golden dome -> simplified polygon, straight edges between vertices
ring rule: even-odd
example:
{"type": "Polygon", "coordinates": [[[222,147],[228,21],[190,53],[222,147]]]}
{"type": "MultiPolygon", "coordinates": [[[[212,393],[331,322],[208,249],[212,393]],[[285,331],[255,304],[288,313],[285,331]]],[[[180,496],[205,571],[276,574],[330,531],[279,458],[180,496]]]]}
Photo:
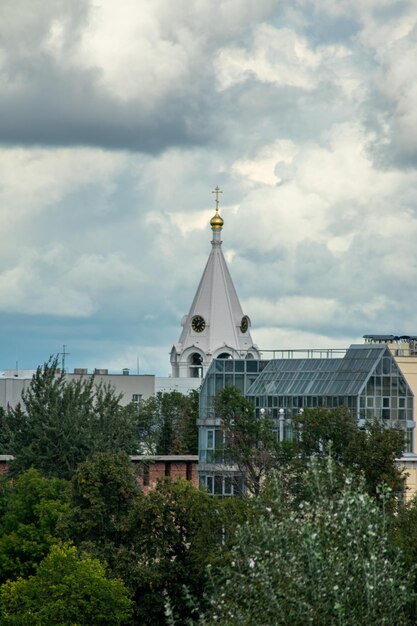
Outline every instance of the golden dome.
{"type": "Polygon", "coordinates": [[[224,222],[220,215],[219,214],[218,210],[216,207],[216,212],[212,219],[210,220],[210,224],[212,228],[218,230],[222,228],[224,223],[224,222]]]}

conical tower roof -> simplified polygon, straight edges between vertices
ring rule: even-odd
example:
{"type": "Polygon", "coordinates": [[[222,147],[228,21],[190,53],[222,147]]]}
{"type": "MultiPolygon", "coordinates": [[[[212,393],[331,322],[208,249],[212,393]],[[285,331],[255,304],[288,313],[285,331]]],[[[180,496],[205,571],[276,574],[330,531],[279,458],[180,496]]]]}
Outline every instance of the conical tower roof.
{"type": "Polygon", "coordinates": [[[212,247],[208,260],[191,306],[188,315],[183,318],[183,327],[178,344],[172,349],[171,360],[173,367],[173,375],[191,375],[178,372],[173,365],[182,362],[184,368],[194,353],[202,356],[202,363],[204,371],[212,359],[222,355],[229,355],[236,358],[245,358],[250,351],[253,356],[258,356],[257,350],[253,343],[250,332],[250,319],[243,313],[222,249],[221,232],[224,223],[218,212],[218,194],[220,190],[216,187],[216,213],[210,222],[213,234],[212,247]]]}

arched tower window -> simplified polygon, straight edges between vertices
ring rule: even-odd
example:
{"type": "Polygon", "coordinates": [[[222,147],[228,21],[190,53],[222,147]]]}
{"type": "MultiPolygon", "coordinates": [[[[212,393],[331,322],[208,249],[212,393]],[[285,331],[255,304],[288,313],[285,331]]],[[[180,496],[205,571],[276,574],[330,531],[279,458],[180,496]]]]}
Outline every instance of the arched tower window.
{"type": "Polygon", "coordinates": [[[224,352],[217,356],[218,359],[232,359],[232,355],[228,353],[224,352]]]}
{"type": "Polygon", "coordinates": [[[190,366],[190,377],[195,378],[203,378],[203,357],[198,353],[192,353],[189,358],[190,366]]]}

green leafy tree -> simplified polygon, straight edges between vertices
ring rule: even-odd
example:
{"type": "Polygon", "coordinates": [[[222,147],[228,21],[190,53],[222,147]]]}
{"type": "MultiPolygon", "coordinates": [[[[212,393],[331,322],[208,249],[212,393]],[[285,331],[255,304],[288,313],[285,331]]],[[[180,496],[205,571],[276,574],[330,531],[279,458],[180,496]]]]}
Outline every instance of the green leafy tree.
{"type": "Polygon", "coordinates": [[[220,624],[224,626],[248,625],[267,626],[271,625],[338,624],[345,626],[408,624],[416,623],[409,617],[409,609],[414,597],[412,589],[412,574],[404,562],[401,553],[393,543],[389,531],[389,516],[368,494],[363,480],[347,475],[342,490],[327,489],[333,484],[334,461],[328,465],[328,476],[323,479],[323,471],[314,464],[305,470],[312,497],[302,502],[288,503],[286,494],[277,481],[273,499],[264,503],[263,514],[249,524],[245,524],[237,531],[235,544],[229,560],[213,574],[212,585],[211,608],[200,620],[201,625],[220,624]]]}
{"type": "Polygon", "coordinates": [[[379,485],[383,483],[389,486],[394,495],[404,492],[405,474],[395,461],[402,455],[404,447],[404,430],[395,428],[388,428],[382,423],[375,421],[367,424],[365,429],[357,429],[355,436],[346,449],[343,459],[345,465],[363,473],[370,495],[377,495],[379,485]]]}
{"type": "Polygon", "coordinates": [[[247,517],[249,508],[246,500],[220,502],[197,490],[187,481],[172,482],[169,478],[161,482],[156,489],[145,496],[139,490],[133,469],[126,456],[100,453],[80,464],[72,480],[70,510],[64,530],[78,547],[105,561],[113,575],[122,578],[136,600],[136,616],[138,623],[156,626],[165,623],[165,606],[168,596],[172,601],[173,610],[180,624],[191,614],[183,587],[189,584],[190,592],[198,596],[202,595],[206,579],[206,564],[221,558],[219,553],[226,550],[232,540],[234,528],[247,517]]]}
{"type": "Polygon", "coordinates": [[[405,478],[404,472],[398,466],[396,459],[401,456],[404,445],[404,433],[402,429],[388,427],[379,421],[368,422],[364,428],[359,428],[356,420],[344,405],[334,409],[321,408],[307,409],[300,415],[293,419],[300,434],[297,446],[299,453],[307,464],[313,456],[325,459],[329,453],[344,467],[356,472],[363,473],[370,495],[377,496],[379,486],[383,483],[390,487],[393,497],[403,491],[405,478]]]}
{"type": "Polygon", "coordinates": [[[13,473],[18,473],[33,466],[39,469],[44,475],[70,479],[79,463],[95,452],[108,450],[132,453],[138,449],[138,438],[136,416],[130,411],[120,405],[120,396],[116,395],[113,388],[106,386],[95,386],[93,377],[68,382],[64,374],[57,369],[57,360],[55,359],[38,368],[29,386],[22,394],[22,406],[18,406],[6,414],[4,418],[9,436],[8,451],[16,457],[10,467],[13,473]]]}
{"type": "Polygon", "coordinates": [[[20,578],[14,582],[10,581],[2,585],[0,592],[1,623],[5,626],[99,626],[109,625],[114,626],[131,623],[132,602],[122,581],[107,579],[103,565],[98,561],[86,555],[79,556],[75,547],[64,545],[60,546],[56,545],[51,548],[51,552],[40,564],[35,575],[26,579],[20,578]]]}
{"type": "Polygon", "coordinates": [[[23,473],[14,481],[3,480],[0,493],[0,581],[4,581],[9,578],[14,579],[18,576],[25,576],[34,572],[36,567],[48,552],[51,546],[60,539],[59,523],[69,514],[69,485],[65,480],[43,478],[38,471],[32,468],[23,473]]]}
{"type": "Polygon", "coordinates": [[[215,399],[215,412],[217,417],[221,418],[227,452],[238,467],[247,489],[252,495],[259,495],[264,481],[271,469],[288,464],[294,457],[294,447],[292,442],[279,442],[276,433],[273,420],[266,414],[255,418],[253,404],[247,400],[237,388],[227,387],[218,393],[215,399]]]}
{"type": "Polygon", "coordinates": [[[10,435],[9,431],[8,424],[6,409],[0,406],[0,448],[1,454],[8,454],[10,449],[10,435]]]}
{"type": "Polygon", "coordinates": [[[187,395],[175,391],[163,393],[158,393],[153,397],[141,402],[139,409],[139,421],[141,432],[141,443],[143,452],[149,454],[196,454],[198,445],[198,432],[197,425],[199,402],[198,392],[194,391],[187,395]]]}
{"type": "MultiPolygon", "coordinates": [[[[396,511],[393,517],[394,533],[393,533],[395,542],[402,551],[407,565],[414,574],[414,588],[417,592],[417,500],[417,496],[414,496],[410,501],[403,503],[399,503],[396,511]]],[[[413,609],[413,613],[416,621],[417,613],[417,595],[416,593],[413,609]]]]}
{"type": "Polygon", "coordinates": [[[192,595],[198,597],[202,596],[206,581],[206,567],[216,551],[221,549],[225,517],[214,499],[203,492],[196,490],[188,481],[180,480],[176,482],[167,479],[158,484],[157,488],[139,502],[135,524],[136,529],[135,560],[129,564],[119,563],[120,571],[130,571],[132,589],[134,589],[138,608],[138,623],[156,626],[165,623],[165,605],[168,596],[178,625],[186,623],[191,616],[189,604],[184,588],[188,586],[188,592],[192,595]]]}
{"type": "Polygon", "coordinates": [[[66,520],[66,531],[77,545],[105,561],[114,569],[121,552],[128,551],[136,531],[133,517],[139,501],[144,498],[140,491],[132,466],[127,455],[105,452],[96,454],[78,466],[71,483],[70,512],[66,520]]]}
{"type": "Polygon", "coordinates": [[[396,543],[402,550],[407,563],[411,566],[417,565],[417,496],[414,496],[411,500],[403,504],[399,505],[394,518],[394,534],[396,543]]]}
{"type": "Polygon", "coordinates": [[[347,448],[355,437],[358,431],[357,421],[352,415],[346,406],[342,406],[332,409],[319,407],[312,409],[305,409],[303,413],[294,417],[293,421],[300,434],[298,441],[297,451],[301,453],[304,458],[309,459],[314,455],[327,457],[330,449],[334,459],[343,461],[347,448]]]}

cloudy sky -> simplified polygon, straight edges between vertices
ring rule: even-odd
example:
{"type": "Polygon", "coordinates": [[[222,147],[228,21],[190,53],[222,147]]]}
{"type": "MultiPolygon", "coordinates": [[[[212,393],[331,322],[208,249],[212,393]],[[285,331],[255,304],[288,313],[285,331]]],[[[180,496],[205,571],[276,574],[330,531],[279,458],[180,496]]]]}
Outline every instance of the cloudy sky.
{"type": "Polygon", "coordinates": [[[212,188],[221,186],[224,249],[244,311],[252,317],[253,337],[260,348],[343,347],[369,333],[417,333],[417,3],[413,0],[109,0],[1,0],[0,15],[0,368],[31,368],[68,346],[67,367],[106,367],[117,372],[126,367],[163,375],[169,374],[169,349],[179,338],[181,317],[187,312],[211,247],[208,221],[213,212],[212,188]]]}

